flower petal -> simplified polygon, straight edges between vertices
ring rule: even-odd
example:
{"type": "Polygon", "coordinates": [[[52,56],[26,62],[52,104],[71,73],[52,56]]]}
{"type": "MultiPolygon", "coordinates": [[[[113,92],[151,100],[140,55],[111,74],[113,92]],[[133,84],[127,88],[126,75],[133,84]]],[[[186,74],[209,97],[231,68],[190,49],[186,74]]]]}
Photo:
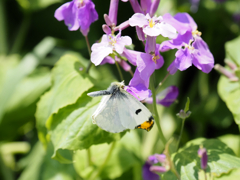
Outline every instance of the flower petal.
{"type": "Polygon", "coordinates": [[[143,180],[159,180],[160,179],[159,175],[150,171],[150,169],[151,165],[147,162],[146,162],[143,167],[143,168],[142,172],[143,180]]]}
{"type": "Polygon", "coordinates": [[[191,16],[187,13],[178,13],[173,17],[180,22],[184,23],[188,25],[188,30],[192,32],[193,31],[197,29],[197,25],[191,16]]]}
{"type": "Polygon", "coordinates": [[[144,14],[140,13],[135,13],[129,20],[130,27],[131,26],[135,26],[142,27],[149,24],[148,23],[148,22],[144,14]]]}
{"type": "Polygon", "coordinates": [[[148,53],[155,52],[156,48],[156,37],[147,36],[145,48],[145,52],[148,53]]]}
{"type": "Polygon", "coordinates": [[[157,96],[157,104],[160,104],[166,107],[168,107],[177,99],[179,92],[177,87],[175,86],[169,86],[169,87],[165,89],[166,90],[160,92],[157,96]]]}
{"type": "Polygon", "coordinates": [[[177,32],[175,28],[171,25],[164,22],[160,22],[162,23],[158,23],[157,26],[158,26],[160,30],[160,34],[165,37],[167,37],[171,39],[173,39],[177,37],[177,32]]]}
{"type": "Polygon", "coordinates": [[[197,68],[201,70],[205,73],[209,73],[212,69],[214,66],[214,58],[207,45],[200,37],[198,37],[195,39],[195,43],[194,41],[193,46],[195,49],[193,56],[193,63],[197,68]]]}
{"type": "Polygon", "coordinates": [[[132,43],[132,39],[128,36],[123,36],[119,38],[118,37],[117,42],[114,46],[116,51],[120,54],[122,54],[124,49],[125,45],[131,45],[132,43]]]}
{"type": "Polygon", "coordinates": [[[140,101],[141,101],[151,96],[152,95],[151,90],[147,89],[149,88],[146,88],[144,84],[139,84],[135,86],[127,86],[127,87],[126,91],[128,92],[132,95],[137,99],[140,101]]]}
{"type": "Polygon", "coordinates": [[[58,21],[64,20],[65,25],[69,27],[67,28],[71,31],[73,31],[79,29],[80,25],[77,16],[77,8],[75,6],[73,1],[64,4],[58,8],[55,12],[54,16],[58,21]]]}
{"type": "Polygon", "coordinates": [[[139,73],[138,69],[136,69],[134,75],[129,84],[129,86],[135,87],[136,86],[139,84],[144,84],[144,85],[147,89],[149,86],[149,79],[145,80],[142,79],[140,75],[140,71],[139,73]]]}
{"type": "Polygon", "coordinates": [[[192,59],[193,59],[189,49],[187,48],[183,49],[181,49],[176,52],[176,59],[174,60],[177,67],[180,71],[184,71],[185,70],[192,65],[192,59]]]}
{"type": "Polygon", "coordinates": [[[115,61],[112,57],[108,56],[104,58],[100,64],[101,65],[108,63],[111,64],[115,64],[115,61]]]}
{"type": "Polygon", "coordinates": [[[91,1],[85,1],[85,5],[82,7],[78,8],[78,14],[77,18],[78,18],[81,29],[81,31],[85,37],[88,34],[89,28],[92,23],[98,19],[98,15],[96,9],[95,11],[95,6],[93,2],[91,1]]]}
{"type": "Polygon", "coordinates": [[[137,61],[137,57],[141,52],[136,51],[132,50],[131,50],[124,48],[123,54],[121,55],[125,56],[132,65],[137,66],[136,61],[137,61]]]}
{"type": "Polygon", "coordinates": [[[92,64],[93,62],[96,66],[98,65],[102,62],[104,58],[113,52],[112,47],[108,46],[99,46],[96,48],[92,48],[94,49],[91,54],[91,58],[92,64]]]}
{"type": "Polygon", "coordinates": [[[187,33],[185,32],[189,30],[189,26],[186,24],[179,21],[173,17],[172,16],[171,14],[167,13],[165,15],[164,13],[163,20],[164,22],[169,24],[173,26],[177,31],[180,35],[181,33],[181,35],[187,33]]]}
{"type": "Polygon", "coordinates": [[[159,26],[157,25],[155,25],[152,27],[147,26],[143,28],[143,31],[146,35],[151,36],[157,36],[161,34],[161,31],[159,26]]]}

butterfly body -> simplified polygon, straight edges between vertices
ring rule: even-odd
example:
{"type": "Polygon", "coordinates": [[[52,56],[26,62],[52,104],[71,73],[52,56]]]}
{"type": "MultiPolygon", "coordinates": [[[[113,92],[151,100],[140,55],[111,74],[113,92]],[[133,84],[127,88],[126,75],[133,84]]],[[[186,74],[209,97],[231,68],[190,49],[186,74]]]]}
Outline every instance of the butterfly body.
{"type": "Polygon", "coordinates": [[[116,133],[122,132],[127,129],[133,129],[137,128],[144,129],[148,131],[151,129],[154,123],[154,120],[149,110],[140,102],[123,88],[125,87],[123,83],[112,83],[108,89],[106,90],[99,91],[88,93],[89,96],[94,97],[99,96],[103,96],[103,97],[98,107],[92,116],[93,123],[98,125],[101,128],[109,132],[116,133]]]}

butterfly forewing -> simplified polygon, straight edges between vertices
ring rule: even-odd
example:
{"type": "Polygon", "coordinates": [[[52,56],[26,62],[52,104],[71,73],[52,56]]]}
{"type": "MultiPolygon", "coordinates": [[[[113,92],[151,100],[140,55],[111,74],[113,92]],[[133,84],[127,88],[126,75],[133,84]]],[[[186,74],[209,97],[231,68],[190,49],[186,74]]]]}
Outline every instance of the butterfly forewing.
{"type": "Polygon", "coordinates": [[[101,128],[109,132],[111,132],[116,133],[121,132],[126,129],[126,128],[122,126],[119,115],[118,103],[118,99],[112,97],[114,96],[111,95],[106,95],[109,97],[104,96],[98,108],[94,114],[93,117],[93,121],[101,128]],[[103,104],[102,106],[101,104],[102,102],[103,104]]]}

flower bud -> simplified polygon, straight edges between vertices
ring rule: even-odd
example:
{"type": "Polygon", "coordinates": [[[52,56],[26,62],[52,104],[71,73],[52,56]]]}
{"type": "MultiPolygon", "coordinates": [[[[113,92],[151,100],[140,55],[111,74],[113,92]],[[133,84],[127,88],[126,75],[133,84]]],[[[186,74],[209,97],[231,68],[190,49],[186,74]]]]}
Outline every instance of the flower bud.
{"type": "Polygon", "coordinates": [[[106,23],[108,26],[112,26],[113,23],[112,22],[107,14],[104,14],[104,19],[106,23]]]}
{"type": "Polygon", "coordinates": [[[178,112],[177,115],[178,117],[182,119],[186,119],[187,118],[191,115],[191,111],[185,112],[184,110],[180,110],[179,114],[178,112]]]}
{"type": "Polygon", "coordinates": [[[148,36],[147,36],[145,50],[146,54],[147,53],[155,52],[156,46],[156,37],[148,36]]]}
{"type": "Polygon", "coordinates": [[[206,171],[207,165],[208,158],[206,149],[201,146],[200,147],[198,151],[198,155],[201,159],[201,167],[204,171],[205,169],[206,171]]]}
{"type": "Polygon", "coordinates": [[[160,2],[160,0],[153,0],[150,10],[150,16],[153,17],[153,16],[157,10],[160,2]]]}
{"type": "Polygon", "coordinates": [[[161,166],[151,166],[150,169],[151,172],[158,173],[166,173],[164,172],[168,171],[165,167],[161,166]]]}
{"type": "Polygon", "coordinates": [[[109,28],[110,27],[105,24],[103,24],[102,27],[103,31],[107,34],[111,34],[111,29],[109,28]]]}
{"type": "Polygon", "coordinates": [[[214,67],[214,69],[218,71],[220,73],[225,76],[231,81],[238,81],[239,79],[238,78],[234,73],[230,72],[225,68],[219,64],[216,64],[214,67]]]}
{"type": "Polygon", "coordinates": [[[111,0],[109,10],[109,18],[113,24],[114,23],[116,26],[117,22],[117,18],[118,8],[119,0],[111,0]]]}

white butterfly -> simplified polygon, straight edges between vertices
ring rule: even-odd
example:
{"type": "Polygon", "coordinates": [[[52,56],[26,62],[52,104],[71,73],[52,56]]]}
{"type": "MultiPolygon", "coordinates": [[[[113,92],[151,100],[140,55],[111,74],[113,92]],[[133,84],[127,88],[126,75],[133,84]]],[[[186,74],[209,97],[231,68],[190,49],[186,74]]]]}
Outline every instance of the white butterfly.
{"type": "Polygon", "coordinates": [[[109,132],[116,133],[122,132],[127,129],[133,129],[137,128],[144,129],[150,131],[153,126],[154,122],[153,116],[149,110],[139,101],[133,96],[124,89],[124,84],[122,81],[121,83],[113,82],[107,90],[98,91],[89,93],[86,95],[93,97],[99,96],[103,96],[100,103],[98,107],[92,116],[92,120],[93,124],[97,124],[101,128],[109,132]]]}

